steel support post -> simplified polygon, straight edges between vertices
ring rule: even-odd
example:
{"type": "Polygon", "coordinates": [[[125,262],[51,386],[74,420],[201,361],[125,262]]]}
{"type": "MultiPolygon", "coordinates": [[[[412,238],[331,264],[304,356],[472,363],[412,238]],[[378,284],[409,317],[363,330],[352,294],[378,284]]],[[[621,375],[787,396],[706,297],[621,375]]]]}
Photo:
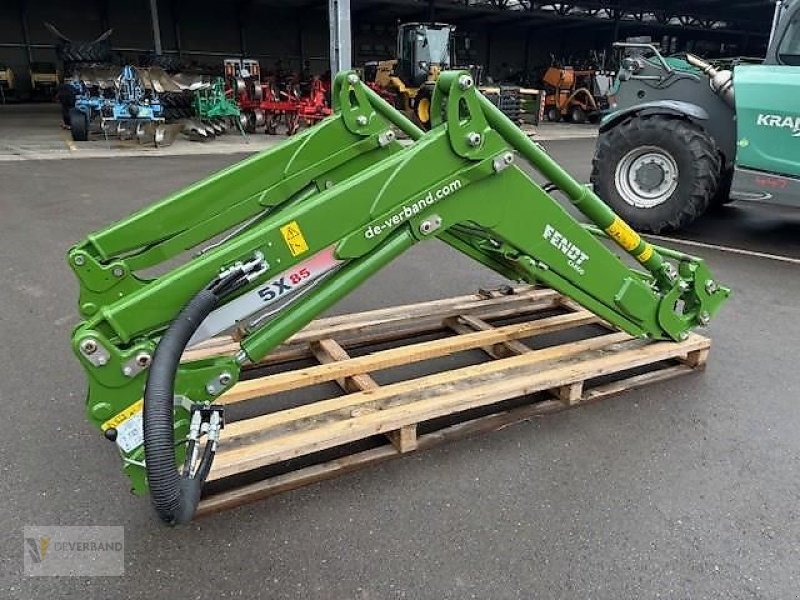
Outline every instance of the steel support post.
{"type": "Polygon", "coordinates": [[[352,69],[351,22],[350,0],[329,0],[330,53],[331,67],[331,76],[333,77],[340,71],[352,69]]]}
{"type": "Polygon", "coordinates": [[[25,46],[28,63],[29,69],[33,61],[28,22],[28,13],[27,0],[21,0],[20,5],[20,15],[23,40],[25,46]]]}
{"type": "Polygon", "coordinates": [[[171,0],[170,5],[172,23],[178,60],[181,61],[183,57],[182,41],[181,36],[180,21],[180,17],[182,13],[181,9],[182,7],[181,0],[171,0]]]}
{"type": "Polygon", "coordinates": [[[150,12],[152,25],[155,55],[162,55],[162,48],[158,10],[158,5],[157,0],[150,0],[150,12]]]}

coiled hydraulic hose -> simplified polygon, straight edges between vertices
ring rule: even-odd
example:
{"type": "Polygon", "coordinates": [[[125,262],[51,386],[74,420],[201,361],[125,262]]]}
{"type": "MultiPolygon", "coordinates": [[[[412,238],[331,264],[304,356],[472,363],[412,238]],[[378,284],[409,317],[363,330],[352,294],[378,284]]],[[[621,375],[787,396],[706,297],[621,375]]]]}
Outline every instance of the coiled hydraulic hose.
{"type": "Polygon", "coordinates": [[[173,429],[174,384],[181,357],[192,335],[223,297],[232,293],[248,282],[244,269],[238,268],[225,275],[217,278],[190,300],[170,326],[157,345],[149,372],[144,397],[143,429],[147,477],[153,505],[160,518],[171,525],[188,523],[192,519],[199,501],[203,483],[210,470],[215,449],[212,441],[208,440],[198,467],[193,476],[188,462],[192,457],[195,441],[190,442],[187,452],[187,462],[181,474],[175,467],[175,443],[173,429]]]}

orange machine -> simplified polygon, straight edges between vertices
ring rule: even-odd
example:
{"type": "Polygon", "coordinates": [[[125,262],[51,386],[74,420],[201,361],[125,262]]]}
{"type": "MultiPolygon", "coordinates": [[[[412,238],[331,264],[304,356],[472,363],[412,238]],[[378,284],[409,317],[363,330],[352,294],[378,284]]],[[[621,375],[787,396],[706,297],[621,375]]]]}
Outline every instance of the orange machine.
{"type": "Polygon", "coordinates": [[[595,121],[599,115],[600,106],[594,92],[596,86],[595,82],[596,70],[576,70],[571,67],[552,67],[547,69],[543,77],[546,91],[544,110],[546,118],[550,121],[568,120],[577,123],[584,123],[588,120],[595,121]]]}

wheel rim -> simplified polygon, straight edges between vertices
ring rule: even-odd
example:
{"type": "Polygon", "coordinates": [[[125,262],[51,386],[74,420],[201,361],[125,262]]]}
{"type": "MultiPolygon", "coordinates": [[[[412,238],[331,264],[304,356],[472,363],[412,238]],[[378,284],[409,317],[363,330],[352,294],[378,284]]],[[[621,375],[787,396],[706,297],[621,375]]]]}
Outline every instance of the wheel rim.
{"type": "Polygon", "coordinates": [[[417,106],[417,115],[421,123],[427,123],[430,119],[430,101],[427,97],[423,97],[418,101],[417,106]]]}
{"type": "Polygon", "coordinates": [[[618,162],[615,173],[615,186],[625,202],[637,208],[653,208],[667,201],[677,189],[679,173],[676,161],[671,154],[661,148],[653,146],[644,146],[633,149],[618,162]]]}

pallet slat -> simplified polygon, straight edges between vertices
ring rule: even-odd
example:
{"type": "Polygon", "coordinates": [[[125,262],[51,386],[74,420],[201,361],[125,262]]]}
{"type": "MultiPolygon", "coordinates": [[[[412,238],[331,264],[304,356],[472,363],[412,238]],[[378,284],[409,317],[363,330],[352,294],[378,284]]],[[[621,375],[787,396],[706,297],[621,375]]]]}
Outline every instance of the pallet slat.
{"type": "MultiPolygon", "coordinates": [[[[204,517],[215,513],[340,476],[402,456],[391,444],[352,454],[341,458],[313,465],[233,489],[224,491],[202,500],[198,508],[197,517],[204,517]]],[[[497,431],[525,421],[566,410],[569,406],[557,401],[544,401],[458,423],[418,437],[417,450],[424,450],[482,433],[497,431]]],[[[590,390],[582,403],[594,402],[627,391],[687,374],[694,369],[683,364],[662,370],[628,378],[590,390]]]]}
{"type": "Polygon", "coordinates": [[[544,349],[521,356],[507,359],[503,363],[498,362],[475,365],[381,387],[379,390],[352,394],[346,397],[330,399],[232,423],[226,426],[225,440],[248,436],[273,429],[281,425],[301,422],[306,419],[339,411],[349,411],[363,404],[371,403],[388,402],[404,394],[413,396],[418,395],[425,389],[429,390],[454,384],[467,379],[474,380],[480,378],[500,379],[504,374],[515,368],[524,369],[550,360],[565,359],[587,351],[596,350],[617,343],[621,343],[632,339],[625,333],[615,333],[604,336],[544,349]]]}
{"type": "Polygon", "coordinates": [[[534,335],[556,331],[567,328],[594,323],[598,320],[591,312],[582,311],[574,313],[541,319],[527,323],[495,328],[491,330],[468,333],[448,338],[385,350],[345,361],[337,361],[257,379],[239,382],[220,399],[221,404],[230,404],[270,394],[313,385],[366,372],[381,370],[449,355],[463,351],[534,335]]]}
{"type": "MultiPolygon", "coordinates": [[[[495,373],[504,373],[504,378],[490,378],[487,383],[478,384],[472,379],[460,379],[453,392],[439,394],[411,403],[387,408],[346,420],[332,422],[307,431],[303,431],[229,450],[222,443],[208,480],[218,479],[241,472],[330,448],[403,427],[412,423],[422,422],[515,397],[610,374],[677,356],[675,344],[667,342],[652,344],[601,357],[509,378],[505,375],[508,371],[504,361],[531,357],[533,353],[485,365],[496,367],[495,373]]],[[[683,342],[678,355],[701,349],[704,339],[700,338],[683,342]]],[[[391,393],[391,386],[380,388],[383,393],[391,393]]],[[[434,390],[444,392],[444,386],[437,386],[434,390]]],[[[457,371],[450,371],[454,378],[458,378],[457,371]]],[[[426,386],[420,385],[421,393],[426,386]]]]}

